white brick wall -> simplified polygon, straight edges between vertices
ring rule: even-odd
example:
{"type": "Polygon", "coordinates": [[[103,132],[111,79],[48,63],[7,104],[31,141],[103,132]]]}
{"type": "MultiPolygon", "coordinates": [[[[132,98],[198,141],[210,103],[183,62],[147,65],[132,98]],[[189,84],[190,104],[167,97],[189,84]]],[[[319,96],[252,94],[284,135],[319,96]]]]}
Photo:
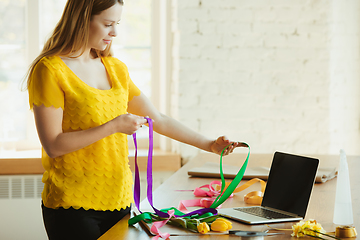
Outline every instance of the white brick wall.
{"type": "MultiPolygon", "coordinates": [[[[271,153],[277,150],[303,154],[338,154],[340,148],[344,148],[348,154],[360,154],[360,119],[359,36],[360,23],[359,18],[359,1],[304,0],[173,0],[173,10],[174,60],[172,87],[174,96],[179,95],[178,99],[172,98],[172,115],[191,128],[209,137],[215,137],[224,134],[235,140],[249,142],[253,152],[262,153],[271,153]]],[[[180,144],[181,155],[186,158],[196,155],[199,150],[180,144]]]]}

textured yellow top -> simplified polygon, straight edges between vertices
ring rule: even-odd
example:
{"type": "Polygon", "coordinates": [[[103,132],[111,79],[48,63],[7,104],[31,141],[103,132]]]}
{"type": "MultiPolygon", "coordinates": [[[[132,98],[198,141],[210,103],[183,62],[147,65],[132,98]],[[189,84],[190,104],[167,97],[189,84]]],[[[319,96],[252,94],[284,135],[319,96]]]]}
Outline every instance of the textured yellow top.
{"type": "MultiPolygon", "coordinates": [[[[128,162],[128,155],[127,134],[116,133],[102,139],[80,150],[55,158],[51,158],[42,150],[42,163],[45,169],[43,177],[44,187],[42,198],[44,205],[49,208],[68,207],[101,210],[111,210],[125,208],[133,202],[132,189],[132,175],[128,162]]],[[[89,86],[76,76],[58,56],[43,58],[35,67],[31,77],[31,82],[28,90],[30,107],[43,105],[47,107],[63,108],[63,117],[62,126],[63,132],[68,132],[88,129],[105,123],[121,114],[127,113],[127,103],[135,96],[140,95],[140,91],[131,80],[126,65],[114,57],[105,57],[101,59],[107,71],[111,84],[111,90],[100,90],[89,86]]]]}

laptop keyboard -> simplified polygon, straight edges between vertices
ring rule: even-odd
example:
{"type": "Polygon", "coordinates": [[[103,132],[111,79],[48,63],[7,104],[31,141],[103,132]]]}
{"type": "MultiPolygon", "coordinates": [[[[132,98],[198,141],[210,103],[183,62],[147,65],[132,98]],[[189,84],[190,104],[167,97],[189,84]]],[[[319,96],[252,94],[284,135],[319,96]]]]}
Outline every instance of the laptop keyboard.
{"type": "Polygon", "coordinates": [[[269,219],[274,219],[289,218],[293,218],[293,216],[288,215],[273,211],[264,208],[256,207],[251,207],[247,208],[235,208],[235,210],[236,210],[254,215],[261,217],[263,217],[269,219]]]}

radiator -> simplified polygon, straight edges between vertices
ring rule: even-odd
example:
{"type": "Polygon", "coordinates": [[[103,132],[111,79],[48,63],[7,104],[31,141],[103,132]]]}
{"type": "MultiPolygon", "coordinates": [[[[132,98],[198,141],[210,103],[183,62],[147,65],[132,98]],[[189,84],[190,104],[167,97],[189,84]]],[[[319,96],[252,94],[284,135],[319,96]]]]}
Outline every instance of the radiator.
{"type": "Polygon", "coordinates": [[[44,185],[42,182],[42,175],[2,175],[0,178],[0,199],[20,199],[37,198],[41,198],[41,193],[44,185]]]}

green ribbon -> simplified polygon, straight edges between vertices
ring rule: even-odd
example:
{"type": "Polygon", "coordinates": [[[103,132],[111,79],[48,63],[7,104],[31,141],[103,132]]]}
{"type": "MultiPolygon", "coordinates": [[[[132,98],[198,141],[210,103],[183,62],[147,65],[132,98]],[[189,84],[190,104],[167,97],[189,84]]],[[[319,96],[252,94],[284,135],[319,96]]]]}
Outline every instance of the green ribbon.
{"type": "Polygon", "coordinates": [[[223,149],[221,153],[220,160],[220,175],[222,184],[221,185],[221,192],[210,207],[211,208],[216,208],[229,198],[229,197],[234,191],[242,179],[246,169],[248,162],[250,154],[250,147],[247,143],[243,143],[241,144],[245,144],[248,148],[249,149],[247,157],[241,168],[238,172],[236,176],[224,192],[225,184],[225,179],[224,179],[222,163],[223,153],[230,145],[223,149]]]}

